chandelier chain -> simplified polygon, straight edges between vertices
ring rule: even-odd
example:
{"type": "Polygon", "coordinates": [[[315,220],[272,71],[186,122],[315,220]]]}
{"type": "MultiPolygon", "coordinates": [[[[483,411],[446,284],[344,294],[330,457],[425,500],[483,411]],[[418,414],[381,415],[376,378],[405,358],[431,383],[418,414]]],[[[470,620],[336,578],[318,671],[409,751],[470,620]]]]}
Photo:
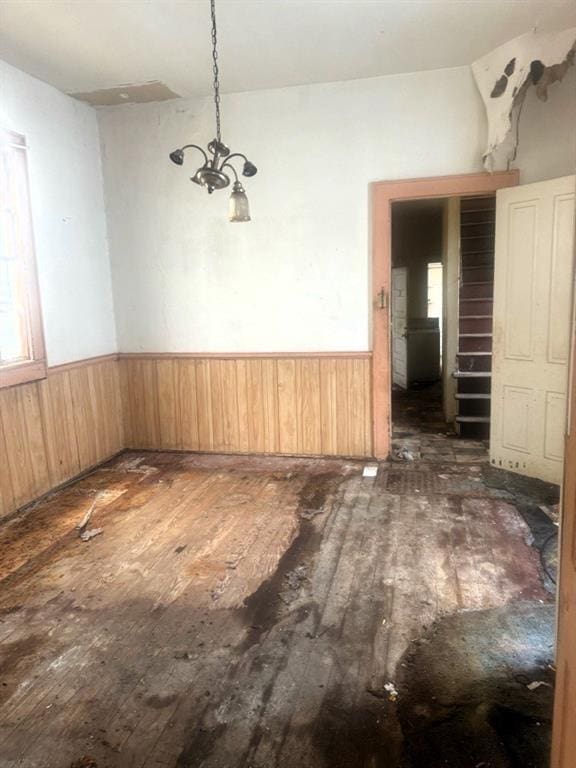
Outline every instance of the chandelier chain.
{"type": "Polygon", "coordinates": [[[220,110],[219,73],[218,63],[217,40],[216,14],[215,11],[215,0],[211,0],[212,41],[213,74],[214,78],[213,83],[216,120],[216,126],[217,140],[221,142],[220,110]]]}

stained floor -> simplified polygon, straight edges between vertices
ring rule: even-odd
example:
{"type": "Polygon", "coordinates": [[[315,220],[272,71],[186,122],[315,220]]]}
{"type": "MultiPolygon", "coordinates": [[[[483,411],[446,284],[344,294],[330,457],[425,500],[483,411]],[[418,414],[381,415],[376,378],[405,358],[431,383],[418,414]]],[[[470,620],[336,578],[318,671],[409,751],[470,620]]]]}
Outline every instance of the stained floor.
{"type": "MultiPolygon", "coordinates": [[[[461,441],[435,431],[404,436],[414,456],[380,464],[377,478],[363,478],[361,463],[350,461],[202,456],[189,454],[127,453],[0,528],[2,559],[0,606],[0,766],[4,768],[138,767],[243,768],[436,768],[544,767],[549,739],[553,648],[553,586],[514,488],[507,488],[503,473],[490,473],[483,444],[461,441]],[[88,529],[102,528],[102,533],[83,543],[76,527],[92,506],[88,529]]],[[[554,502],[554,489],[540,488],[531,502],[546,512],[554,502]]]]}
{"type": "Polygon", "coordinates": [[[410,433],[439,434],[452,432],[447,426],[444,418],[442,400],[442,382],[413,382],[410,388],[405,390],[395,386],[392,393],[392,417],[393,425],[396,436],[400,436],[405,432],[410,433]]]}

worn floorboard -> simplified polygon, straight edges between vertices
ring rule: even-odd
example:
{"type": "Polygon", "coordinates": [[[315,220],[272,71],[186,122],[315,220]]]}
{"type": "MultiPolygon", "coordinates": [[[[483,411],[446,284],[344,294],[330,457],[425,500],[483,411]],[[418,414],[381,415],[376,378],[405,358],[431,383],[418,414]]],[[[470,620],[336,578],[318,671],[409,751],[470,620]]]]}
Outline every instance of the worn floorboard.
{"type": "MultiPolygon", "coordinates": [[[[433,708],[434,693],[417,686],[409,671],[434,664],[412,660],[413,650],[442,634],[441,622],[472,612],[492,633],[496,647],[509,610],[521,611],[505,631],[519,642],[513,670],[496,665],[492,671],[525,692],[523,673],[522,620],[533,621],[525,673],[534,675],[534,657],[552,660],[552,594],[527,524],[512,494],[487,482],[484,446],[437,432],[407,432],[396,437],[395,450],[407,449],[412,455],[380,466],[376,479],[362,478],[362,464],[335,460],[224,457],[187,454],[127,453],[11,520],[0,529],[0,768],[143,767],[302,768],[421,768],[427,731],[446,713],[433,708]],[[95,501],[90,527],[104,530],[89,542],[80,541],[76,526],[95,501]],[[384,686],[396,685],[399,698],[384,686]]],[[[459,731],[460,745],[444,765],[466,768],[482,762],[482,748],[466,754],[465,719],[459,731]]],[[[510,766],[498,732],[486,720],[481,728],[495,734],[487,766],[510,766]]],[[[538,765],[528,744],[525,765],[538,765]]],[[[538,697],[540,721],[548,703],[538,697]]],[[[472,669],[486,668],[484,657],[472,669]]],[[[533,696],[547,696],[546,685],[533,696]]]]}

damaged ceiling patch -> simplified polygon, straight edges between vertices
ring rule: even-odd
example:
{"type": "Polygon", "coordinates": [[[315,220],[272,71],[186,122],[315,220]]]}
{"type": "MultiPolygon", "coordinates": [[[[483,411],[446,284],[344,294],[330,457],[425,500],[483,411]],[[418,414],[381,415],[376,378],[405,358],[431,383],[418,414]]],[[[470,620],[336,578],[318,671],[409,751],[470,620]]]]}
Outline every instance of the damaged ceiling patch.
{"type": "Polygon", "coordinates": [[[94,106],[112,106],[129,103],[144,103],[162,101],[179,98],[179,94],[174,93],[168,86],[159,81],[150,81],[139,84],[128,84],[105,89],[101,89],[89,92],[69,93],[70,96],[94,106]]]}
{"type": "Polygon", "coordinates": [[[501,165],[506,165],[515,157],[519,114],[528,88],[533,85],[539,98],[546,102],[548,86],[562,79],[569,67],[573,65],[576,51],[576,27],[561,31],[546,34],[533,31],[511,40],[472,64],[473,74],[485,105],[488,121],[488,145],[484,154],[484,165],[489,171],[501,165]]]}

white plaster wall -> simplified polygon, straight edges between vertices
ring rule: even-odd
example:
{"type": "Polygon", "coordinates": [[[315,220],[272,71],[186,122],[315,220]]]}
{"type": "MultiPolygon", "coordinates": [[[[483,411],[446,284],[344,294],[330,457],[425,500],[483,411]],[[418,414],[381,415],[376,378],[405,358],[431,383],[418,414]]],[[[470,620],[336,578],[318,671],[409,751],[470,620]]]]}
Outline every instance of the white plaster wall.
{"type": "MultiPolygon", "coordinates": [[[[223,136],[233,150],[244,152],[259,168],[259,174],[246,182],[254,221],[242,225],[227,222],[227,191],[208,194],[188,180],[195,167],[196,156],[191,155],[182,169],[171,164],[168,151],[189,141],[205,145],[213,135],[212,105],[206,102],[178,101],[149,105],[130,105],[99,111],[118,337],[121,351],[173,351],[219,352],[368,350],[370,346],[369,182],[377,180],[479,172],[487,132],[483,107],[469,67],[232,95],[223,98],[223,136]]],[[[520,130],[524,146],[517,160],[527,181],[557,175],[574,137],[570,109],[565,104],[568,80],[550,91],[550,105],[528,104],[520,130]]]]}
{"type": "Polygon", "coordinates": [[[529,90],[522,110],[519,128],[519,142],[516,160],[513,165],[521,169],[521,183],[528,183],[572,174],[576,172],[576,66],[572,66],[562,81],[549,87],[547,103],[538,99],[534,89],[529,90]]]}
{"type": "Polygon", "coordinates": [[[0,125],[25,135],[29,147],[28,162],[36,255],[39,277],[48,363],[54,365],[116,351],[116,339],[110,269],[107,240],[98,128],[95,110],[66,96],[52,87],[0,61],[0,125]]]}
{"type": "Polygon", "coordinates": [[[204,144],[213,136],[212,105],[181,101],[99,110],[119,345],[122,351],[349,351],[370,349],[369,288],[369,181],[480,170],[484,131],[483,108],[468,68],[238,94],[223,99],[223,136],[233,150],[245,152],[257,165],[260,173],[246,183],[254,220],[243,225],[227,222],[228,191],[207,193],[189,181],[197,158],[192,154],[182,169],[168,161],[169,150],[188,142],[204,144]]]}

